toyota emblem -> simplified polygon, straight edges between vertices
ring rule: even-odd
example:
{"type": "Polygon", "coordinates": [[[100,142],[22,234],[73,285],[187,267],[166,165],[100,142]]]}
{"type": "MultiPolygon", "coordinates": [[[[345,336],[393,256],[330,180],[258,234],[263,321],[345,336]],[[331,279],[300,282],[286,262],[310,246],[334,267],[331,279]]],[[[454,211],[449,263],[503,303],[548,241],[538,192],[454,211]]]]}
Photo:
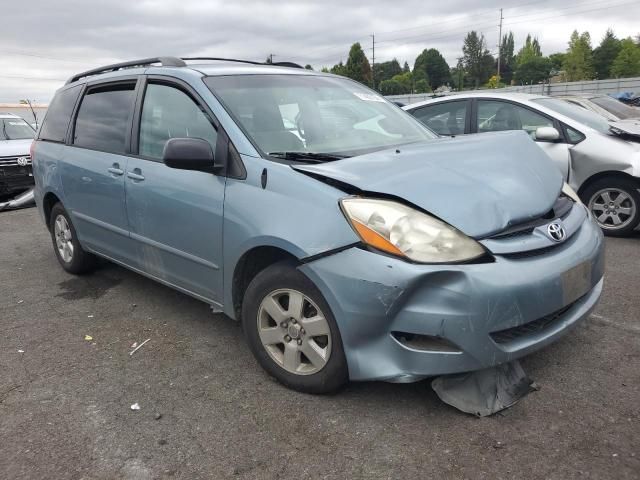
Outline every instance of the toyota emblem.
{"type": "Polygon", "coordinates": [[[18,165],[21,166],[26,166],[28,162],[27,159],[27,157],[18,157],[17,160],[18,165]]]}
{"type": "Polygon", "coordinates": [[[566,236],[566,233],[564,228],[561,224],[557,223],[550,223],[547,228],[547,232],[550,238],[556,242],[560,242],[564,240],[566,236]]]}

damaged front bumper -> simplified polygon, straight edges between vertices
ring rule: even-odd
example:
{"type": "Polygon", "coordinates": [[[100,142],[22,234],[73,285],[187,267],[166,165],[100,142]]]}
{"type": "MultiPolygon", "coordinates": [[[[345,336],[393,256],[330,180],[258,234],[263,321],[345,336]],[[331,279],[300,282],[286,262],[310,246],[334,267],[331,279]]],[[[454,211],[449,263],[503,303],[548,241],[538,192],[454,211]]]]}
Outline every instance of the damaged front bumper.
{"type": "Polygon", "coordinates": [[[603,285],[604,258],[602,234],[592,220],[587,220],[566,242],[537,254],[518,256],[496,256],[492,263],[457,265],[418,265],[355,247],[304,264],[300,268],[318,286],[330,305],[339,326],[352,380],[382,380],[398,382],[416,381],[426,377],[476,370],[508,362],[533,352],[555,341],[591,312],[600,297],[603,285]]]}
{"type": "Polygon", "coordinates": [[[0,202],[0,211],[13,209],[24,208],[30,206],[35,205],[34,188],[30,188],[29,190],[25,191],[12,199],[4,202],[0,202]]]}

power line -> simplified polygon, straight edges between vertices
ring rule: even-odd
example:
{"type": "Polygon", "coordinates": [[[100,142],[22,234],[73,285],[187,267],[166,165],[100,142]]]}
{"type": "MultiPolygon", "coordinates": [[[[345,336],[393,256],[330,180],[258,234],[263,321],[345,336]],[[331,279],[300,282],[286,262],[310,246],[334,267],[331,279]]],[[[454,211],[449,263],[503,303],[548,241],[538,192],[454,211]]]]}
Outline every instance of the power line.
{"type": "Polygon", "coordinates": [[[0,75],[1,78],[11,78],[29,80],[35,80],[56,81],[65,81],[68,79],[52,78],[35,76],[26,76],[10,75],[6,75],[2,74],[4,75],[0,75]]]}
{"type": "Polygon", "coordinates": [[[89,63],[89,62],[70,59],[66,59],[55,57],[50,57],[23,51],[14,51],[0,50],[0,54],[10,55],[17,56],[25,56],[51,60],[62,62],[82,64],[85,65],[89,63]]]}

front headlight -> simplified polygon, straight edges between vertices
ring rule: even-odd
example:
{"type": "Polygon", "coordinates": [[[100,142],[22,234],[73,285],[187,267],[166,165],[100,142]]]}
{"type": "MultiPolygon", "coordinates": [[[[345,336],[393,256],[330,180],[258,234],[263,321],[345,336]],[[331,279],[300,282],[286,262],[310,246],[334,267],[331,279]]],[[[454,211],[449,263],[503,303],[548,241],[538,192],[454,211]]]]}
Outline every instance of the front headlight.
{"type": "Polygon", "coordinates": [[[575,202],[579,204],[583,203],[578,195],[569,184],[565,183],[564,184],[562,188],[562,193],[570,198],[575,202]]]}
{"type": "Polygon", "coordinates": [[[433,217],[394,201],[362,198],[347,198],[340,201],[343,212],[352,226],[364,243],[377,249],[421,263],[444,263],[468,261],[486,254],[484,248],[477,242],[451,226],[433,217]]]}

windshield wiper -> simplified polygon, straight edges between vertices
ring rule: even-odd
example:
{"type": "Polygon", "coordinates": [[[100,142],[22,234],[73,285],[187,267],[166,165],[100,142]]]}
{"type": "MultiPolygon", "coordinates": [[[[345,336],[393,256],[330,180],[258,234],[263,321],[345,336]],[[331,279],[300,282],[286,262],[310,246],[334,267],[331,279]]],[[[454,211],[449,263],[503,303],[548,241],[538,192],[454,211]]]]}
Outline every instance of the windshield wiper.
{"type": "Polygon", "coordinates": [[[340,160],[347,157],[346,155],[342,155],[329,153],[313,152],[301,152],[291,151],[289,152],[269,152],[268,155],[271,156],[288,160],[294,160],[303,161],[311,163],[322,163],[328,161],[340,160]]]}

